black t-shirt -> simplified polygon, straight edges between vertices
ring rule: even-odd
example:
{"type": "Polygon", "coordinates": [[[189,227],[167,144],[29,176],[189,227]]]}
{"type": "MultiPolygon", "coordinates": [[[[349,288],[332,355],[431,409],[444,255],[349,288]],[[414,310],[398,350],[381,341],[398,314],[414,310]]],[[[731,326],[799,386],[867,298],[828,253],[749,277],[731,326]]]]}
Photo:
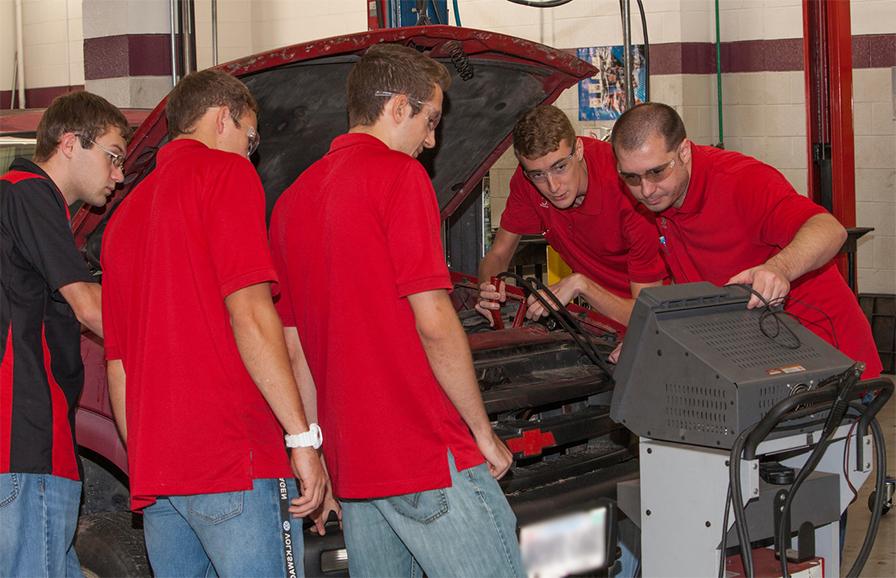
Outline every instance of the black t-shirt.
{"type": "Polygon", "coordinates": [[[76,402],[83,386],[83,367],[80,355],[80,326],[71,308],[59,292],[59,288],[75,282],[92,282],[85,262],[76,247],[70,226],[70,215],[62,194],[46,173],[29,160],[16,159],[8,172],[0,178],[0,473],[48,473],[72,479],[79,479],[74,440],[74,419],[76,402]]]}

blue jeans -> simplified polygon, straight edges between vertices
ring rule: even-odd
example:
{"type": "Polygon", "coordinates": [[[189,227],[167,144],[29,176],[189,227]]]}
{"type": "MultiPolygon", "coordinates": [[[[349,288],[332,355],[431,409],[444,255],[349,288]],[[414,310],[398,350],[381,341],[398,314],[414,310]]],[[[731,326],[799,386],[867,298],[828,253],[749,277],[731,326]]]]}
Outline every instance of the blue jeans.
{"type": "MultiPolygon", "coordinates": [[[[299,577],[304,576],[303,557],[302,519],[290,518],[288,526],[282,521],[280,501],[281,486],[278,479],[255,479],[251,490],[222,493],[159,497],[155,503],[144,510],[144,531],[149,560],[156,577],[181,576],[288,576],[291,569],[299,577]]],[[[295,479],[286,479],[284,488],[290,500],[298,496],[295,479]]]]}
{"type": "Polygon", "coordinates": [[[641,530],[631,520],[625,519],[618,523],[618,545],[621,550],[621,555],[619,559],[619,568],[613,578],[633,578],[640,574],[640,544],[641,530]]]}
{"type": "Polygon", "coordinates": [[[350,573],[354,578],[375,577],[421,577],[424,571],[429,578],[452,577],[492,577],[525,576],[516,533],[516,519],[498,484],[490,475],[486,464],[457,472],[452,456],[448,454],[452,486],[447,488],[377,499],[342,501],[344,530],[350,573]]]}
{"type": "Polygon", "coordinates": [[[76,553],[72,544],[76,530],[81,492],[81,482],[47,474],[8,473],[0,475],[0,576],[57,576],[78,577],[82,575],[76,553]]]}

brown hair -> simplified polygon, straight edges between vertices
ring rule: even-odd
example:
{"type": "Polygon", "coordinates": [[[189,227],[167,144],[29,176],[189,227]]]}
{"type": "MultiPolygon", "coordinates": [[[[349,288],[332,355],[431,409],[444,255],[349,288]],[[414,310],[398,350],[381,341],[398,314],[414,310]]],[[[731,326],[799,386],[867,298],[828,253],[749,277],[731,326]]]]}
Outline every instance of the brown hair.
{"type": "Polygon", "coordinates": [[[119,129],[123,138],[127,140],[130,130],[127,120],[120,110],[100,96],[84,91],[79,91],[56,97],[41,118],[36,133],[36,146],[33,158],[34,162],[43,162],[52,157],[65,133],[76,133],[79,137],[82,148],[87,149],[92,148],[94,141],[114,127],[119,129]]]}
{"type": "Polygon", "coordinates": [[[409,96],[414,116],[423,108],[414,100],[427,101],[433,97],[435,85],[439,86],[444,93],[451,85],[451,77],[445,66],[412,48],[396,44],[378,44],[368,49],[364,55],[353,67],[348,76],[347,91],[349,126],[372,125],[378,120],[388,99],[375,96],[376,91],[386,91],[409,96]]]}
{"type": "Polygon", "coordinates": [[[180,80],[168,97],[166,108],[169,139],[194,131],[194,125],[210,107],[227,106],[233,120],[239,127],[239,119],[249,110],[258,113],[258,106],[253,96],[242,82],[228,73],[218,70],[208,69],[192,73],[180,80]]]}
{"type": "Polygon", "coordinates": [[[682,119],[672,106],[661,103],[644,103],[636,106],[627,111],[616,121],[611,134],[611,142],[615,151],[631,151],[640,148],[651,136],[658,134],[664,137],[668,152],[678,145],[687,137],[686,132],[682,119]]]}
{"type": "Polygon", "coordinates": [[[513,145],[516,156],[528,159],[537,159],[558,149],[562,141],[571,146],[575,146],[576,138],[575,130],[565,113],[553,105],[542,105],[530,110],[522,115],[517,122],[513,130],[513,145]]]}

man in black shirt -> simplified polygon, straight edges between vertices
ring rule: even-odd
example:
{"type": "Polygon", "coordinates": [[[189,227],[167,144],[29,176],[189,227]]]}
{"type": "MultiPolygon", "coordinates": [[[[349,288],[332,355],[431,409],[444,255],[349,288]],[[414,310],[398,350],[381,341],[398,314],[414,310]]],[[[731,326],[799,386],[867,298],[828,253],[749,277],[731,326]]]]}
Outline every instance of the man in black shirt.
{"type": "Polygon", "coordinates": [[[74,242],[70,224],[69,206],[78,201],[101,207],[122,178],[128,123],[120,111],[101,97],[83,91],[58,97],[45,112],[38,127],[34,162],[19,158],[0,179],[0,576],[81,576],[72,542],[77,524],[81,485],[74,438],[75,406],[83,384],[83,368],[80,355],[80,324],[102,337],[100,286],[91,277],[74,242]]]}

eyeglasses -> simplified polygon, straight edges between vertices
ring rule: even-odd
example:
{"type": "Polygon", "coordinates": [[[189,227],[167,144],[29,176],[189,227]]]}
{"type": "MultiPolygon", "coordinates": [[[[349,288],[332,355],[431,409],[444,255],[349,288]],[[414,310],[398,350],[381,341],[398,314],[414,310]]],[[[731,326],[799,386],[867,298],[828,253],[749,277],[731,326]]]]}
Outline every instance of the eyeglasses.
{"type": "Polygon", "coordinates": [[[126,159],[124,155],[115,152],[107,148],[85,135],[79,133],[75,133],[78,137],[87,141],[95,145],[107,155],[109,156],[111,164],[116,168],[120,170],[122,169],[126,159]]]}
{"type": "MultiPolygon", "coordinates": [[[[441,111],[437,111],[435,114],[427,116],[428,130],[433,132],[439,124],[441,119],[441,111]]],[[[409,101],[417,105],[421,110],[427,106],[434,107],[433,105],[416,98],[409,95],[405,95],[409,101]]],[[[373,94],[377,97],[383,97],[390,98],[394,96],[398,96],[400,93],[378,90],[373,94]]]]}
{"type": "Polygon", "coordinates": [[[649,169],[642,174],[624,172],[617,169],[620,176],[625,183],[630,186],[640,186],[643,179],[653,183],[657,183],[665,179],[669,174],[676,163],[676,159],[673,159],[662,165],[649,169]]]}
{"type": "Polygon", "coordinates": [[[543,170],[523,171],[526,176],[534,183],[542,183],[548,180],[548,175],[559,176],[563,175],[569,170],[572,165],[572,161],[575,154],[575,148],[569,155],[557,161],[548,168],[543,170]]]}
{"type": "Polygon", "coordinates": [[[260,143],[260,135],[254,127],[249,127],[247,132],[248,142],[248,148],[247,157],[250,157],[257,149],[260,143]]]}

